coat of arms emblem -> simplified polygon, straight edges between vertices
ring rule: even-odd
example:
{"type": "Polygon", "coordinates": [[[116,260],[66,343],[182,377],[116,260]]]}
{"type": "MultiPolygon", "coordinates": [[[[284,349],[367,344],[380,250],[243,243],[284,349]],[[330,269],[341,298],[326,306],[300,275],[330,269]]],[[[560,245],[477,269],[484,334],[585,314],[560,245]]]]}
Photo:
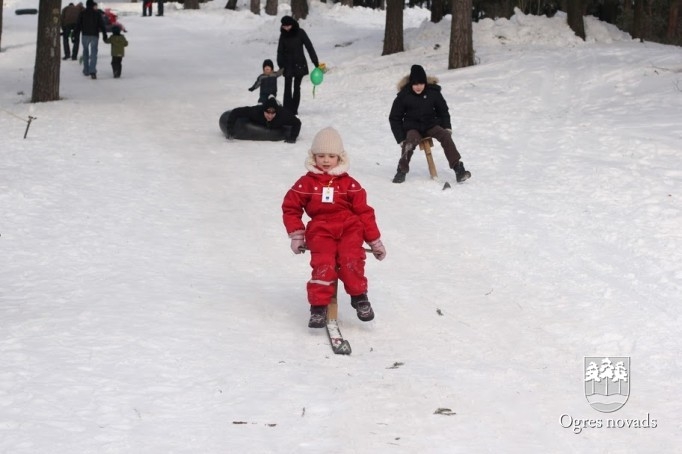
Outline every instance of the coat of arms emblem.
{"type": "Polygon", "coordinates": [[[606,413],[615,412],[624,406],[628,399],[630,390],[630,357],[584,357],[584,383],[585,395],[590,405],[596,410],[606,413]]]}

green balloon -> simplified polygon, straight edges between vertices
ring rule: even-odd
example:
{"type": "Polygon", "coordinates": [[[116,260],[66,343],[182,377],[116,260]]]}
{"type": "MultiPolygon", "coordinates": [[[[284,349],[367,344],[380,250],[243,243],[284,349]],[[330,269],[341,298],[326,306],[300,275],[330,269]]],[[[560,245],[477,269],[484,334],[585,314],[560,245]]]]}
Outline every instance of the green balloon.
{"type": "Polygon", "coordinates": [[[311,82],[316,86],[322,83],[324,75],[322,71],[317,67],[311,72],[310,76],[311,82]]]}

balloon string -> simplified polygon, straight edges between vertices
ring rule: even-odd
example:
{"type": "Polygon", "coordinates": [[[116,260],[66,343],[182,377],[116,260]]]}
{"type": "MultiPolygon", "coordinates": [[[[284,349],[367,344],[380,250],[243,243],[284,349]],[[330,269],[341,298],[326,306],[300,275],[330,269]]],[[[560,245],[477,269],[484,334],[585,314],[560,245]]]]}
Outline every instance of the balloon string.
{"type": "Polygon", "coordinates": [[[313,85],[313,98],[315,98],[315,91],[316,87],[317,86],[313,85]]]}

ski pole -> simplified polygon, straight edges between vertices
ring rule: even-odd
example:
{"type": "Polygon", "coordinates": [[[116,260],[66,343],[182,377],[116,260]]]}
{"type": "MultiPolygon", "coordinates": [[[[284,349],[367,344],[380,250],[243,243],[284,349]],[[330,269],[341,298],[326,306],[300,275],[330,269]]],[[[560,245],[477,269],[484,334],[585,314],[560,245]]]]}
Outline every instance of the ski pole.
{"type": "Polygon", "coordinates": [[[25,130],[25,133],[23,138],[26,139],[32,120],[38,118],[29,115],[28,117],[27,126],[25,130]]]}

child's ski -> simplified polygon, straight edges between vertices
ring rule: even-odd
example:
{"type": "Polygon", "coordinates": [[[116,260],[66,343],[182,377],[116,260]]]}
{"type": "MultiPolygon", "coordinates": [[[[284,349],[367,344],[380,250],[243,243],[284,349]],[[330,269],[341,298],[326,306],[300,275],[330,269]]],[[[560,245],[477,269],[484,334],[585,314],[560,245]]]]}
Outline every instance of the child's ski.
{"type": "Polygon", "coordinates": [[[348,341],[344,339],[340,331],[337,318],[338,310],[337,298],[335,293],[327,309],[327,320],[326,327],[332,349],[335,354],[351,355],[351,347],[348,341]]]}
{"type": "Polygon", "coordinates": [[[340,354],[351,355],[351,347],[348,341],[344,339],[339,329],[338,324],[336,319],[329,319],[326,326],[330,342],[331,348],[335,354],[340,354]]]}

